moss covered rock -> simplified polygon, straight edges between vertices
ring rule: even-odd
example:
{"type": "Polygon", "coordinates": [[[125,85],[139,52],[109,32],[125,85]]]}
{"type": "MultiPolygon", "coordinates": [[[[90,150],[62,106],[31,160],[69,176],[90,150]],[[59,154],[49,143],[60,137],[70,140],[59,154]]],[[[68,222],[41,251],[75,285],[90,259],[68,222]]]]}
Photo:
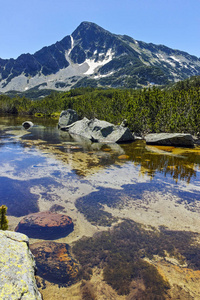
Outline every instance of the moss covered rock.
{"type": "Polygon", "coordinates": [[[22,234],[8,231],[0,231],[0,241],[1,239],[0,248],[0,299],[10,299],[15,300],[19,299],[26,300],[38,300],[42,299],[37,287],[35,279],[35,262],[32,254],[29,248],[29,240],[27,236],[22,234]]]}

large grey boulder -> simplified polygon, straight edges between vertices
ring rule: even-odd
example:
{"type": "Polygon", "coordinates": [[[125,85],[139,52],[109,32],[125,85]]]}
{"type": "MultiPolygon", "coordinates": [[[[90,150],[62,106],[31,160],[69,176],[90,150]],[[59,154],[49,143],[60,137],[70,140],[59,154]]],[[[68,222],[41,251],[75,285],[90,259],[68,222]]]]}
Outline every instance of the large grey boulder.
{"type": "Polygon", "coordinates": [[[37,288],[35,277],[35,262],[32,254],[29,249],[29,240],[27,236],[22,234],[8,231],[0,231],[0,241],[1,239],[0,248],[0,299],[10,299],[15,300],[19,299],[24,300],[41,300],[42,298],[37,288]]]}
{"type": "Polygon", "coordinates": [[[156,145],[176,146],[185,147],[193,147],[194,145],[194,141],[192,135],[188,134],[178,133],[157,133],[153,134],[150,134],[146,135],[145,139],[147,144],[156,145]]]}
{"type": "Polygon", "coordinates": [[[87,118],[83,118],[83,119],[61,129],[68,131],[71,135],[75,134],[89,139],[93,142],[108,143],[120,143],[134,141],[134,137],[128,128],[124,127],[120,125],[116,126],[106,121],[104,121],[96,119],[88,120],[87,118]]]}
{"type": "Polygon", "coordinates": [[[75,110],[69,109],[67,110],[65,110],[61,112],[58,124],[58,127],[61,128],[69,125],[77,121],[78,121],[78,116],[75,110]]]}

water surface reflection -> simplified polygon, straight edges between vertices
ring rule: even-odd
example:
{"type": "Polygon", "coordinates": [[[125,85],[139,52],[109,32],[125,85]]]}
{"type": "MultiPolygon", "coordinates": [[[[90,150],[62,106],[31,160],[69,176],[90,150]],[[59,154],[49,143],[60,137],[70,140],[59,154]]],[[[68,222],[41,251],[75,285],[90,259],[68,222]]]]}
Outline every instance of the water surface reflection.
{"type": "MultiPolygon", "coordinates": [[[[77,136],[71,137],[67,133],[58,130],[56,120],[32,119],[35,126],[26,131],[22,127],[25,118],[1,117],[0,122],[0,205],[4,204],[8,206],[9,229],[14,230],[22,217],[34,212],[45,211],[51,211],[66,214],[72,218],[74,225],[74,231],[52,244],[56,247],[62,245],[64,247],[80,241],[82,237],[97,237],[102,231],[111,232],[116,224],[121,225],[125,219],[129,223],[137,222],[149,228],[167,228],[173,231],[191,231],[200,233],[200,203],[199,199],[200,191],[200,148],[188,149],[181,148],[148,146],[142,140],[127,144],[102,144],[92,143],[77,136]]],[[[62,291],[55,286],[50,284],[52,278],[48,278],[49,282],[45,281],[45,275],[41,275],[41,284],[44,294],[44,299],[61,299],[61,293],[66,294],[66,289],[62,291]]],[[[67,252],[59,248],[56,255],[52,253],[53,260],[56,256],[59,264],[55,263],[56,273],[56,282],[62,282],[59,276],[63,274],[63,259],[68,260],[67,252]]],[[[30,244],[38,249],[38,256],[43,252],[44,262],[48,269],[49,247],[45,256],[41,247],[46,247],[41,239],[36,240],[30,238],[30,244]]],[[[124,247],[123,241],[118,240],[118,246],[124,247]]],[[[129,238],[130,234],[125,230],[125,235],[129,238]]]]}
{"type": "MultiPolygon", "coordinates": [[[[200,175],[200,146],[193,149],[166,147],[147,146],[145,142],[141,140],[128,144],[107,144],[93,143],[78,136],[71,137],[68,133],[58,130],[56,120],[49,120],[35,119],[31,120],[35,125],[27,131],[22,128],[23,118],[1,117],[0,121],[1,137],[0,141],[1,195],[1,203],[9,206],[9,214],[19,216],[14,210],[15,204],[17,212],[18,205],[24,206],[20,215],[25,215],[32,212],[51,208],[49,202],[56,200],[61,202],[66,200],[63,195],[59,195],[58,187],[61,191],[64,185],[65,191],[75,200],[79,199],[81,195],[89,195],[91,191],[93,196],[83,196],[97,199],[102,195],[101,201],[97,201],[100,209],[106,210],[104,205],[110,206],[110,200],[115,208],[120,199],[128,199],[131,194],[133,200],[142,200],[144,192],[160,191],[163,195],[168,191],[178,198],[177,202],[198,203],[200,175]],[[8,186],[11,187],[12,195],[8,201],[8,186]],[[32,209],[26,205],[27,200],[34,204],[32,209]],[[82,185],[85,185],[84,191],[80,190],[82,185]],[[77,192],[71,195],[70,189],[77,192]],[[120,188],[123,192],[117,192],[120,188]],[[14,200],[16,193],[18,197],[14,200]]],[[[82,198],[78,210],[82,211],[81,203],[89,203],[91,198],[82,198]]],[[[193,211],[196,208],[192,206],[193,211]]],[[[120,205],[124,204],[123,200],[120,205]]]]}

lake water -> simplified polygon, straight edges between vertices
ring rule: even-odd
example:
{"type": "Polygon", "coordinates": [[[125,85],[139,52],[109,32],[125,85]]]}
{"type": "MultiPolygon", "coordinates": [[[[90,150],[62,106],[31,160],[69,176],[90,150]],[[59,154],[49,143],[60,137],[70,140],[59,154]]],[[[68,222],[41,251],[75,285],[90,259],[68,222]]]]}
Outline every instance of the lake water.
{"type": "MultiPolygon", "coordinates": [[[[0,205],[4,204],[8,207],[9,229],[14,230],[20,220],[29,213],[51,210],[55,204],[62,206],[61,212],[70,216],[74,223],[74,231],[66,237],[56,241],[70,244],[85,236],[91,236],[97,232],[108,229],[111,225],[123,219],[130,219],[143,224],[157,227],[165,226],[172,230],[187,230],[200,233],[200,146],[193,149],[182,148],[147,146],[143,140],[137,141],[130,144],[98,144],[83,140],[78,136],[74,139],[65,132],[58,130],[56,120],[30,119],[35,125],[28,130],[24,130],[21,125],[26,118],[1,116],[0,124],[0,205]]],[[[37,240],[30,239],[31,244],[37,240]]]]}

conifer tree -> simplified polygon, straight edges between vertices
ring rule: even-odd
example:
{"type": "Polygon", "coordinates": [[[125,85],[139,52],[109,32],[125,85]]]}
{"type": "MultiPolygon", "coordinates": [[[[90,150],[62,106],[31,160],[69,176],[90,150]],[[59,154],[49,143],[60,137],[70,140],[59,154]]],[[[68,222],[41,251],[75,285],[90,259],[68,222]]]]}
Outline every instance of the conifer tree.
{"type": "Polygon", "coordinates": [[[7,208],[5,205],[2,205],[0,208],[0,229],[3,230],[7,230],[8,228],[8,220],[6,216],[7,208]]]}

